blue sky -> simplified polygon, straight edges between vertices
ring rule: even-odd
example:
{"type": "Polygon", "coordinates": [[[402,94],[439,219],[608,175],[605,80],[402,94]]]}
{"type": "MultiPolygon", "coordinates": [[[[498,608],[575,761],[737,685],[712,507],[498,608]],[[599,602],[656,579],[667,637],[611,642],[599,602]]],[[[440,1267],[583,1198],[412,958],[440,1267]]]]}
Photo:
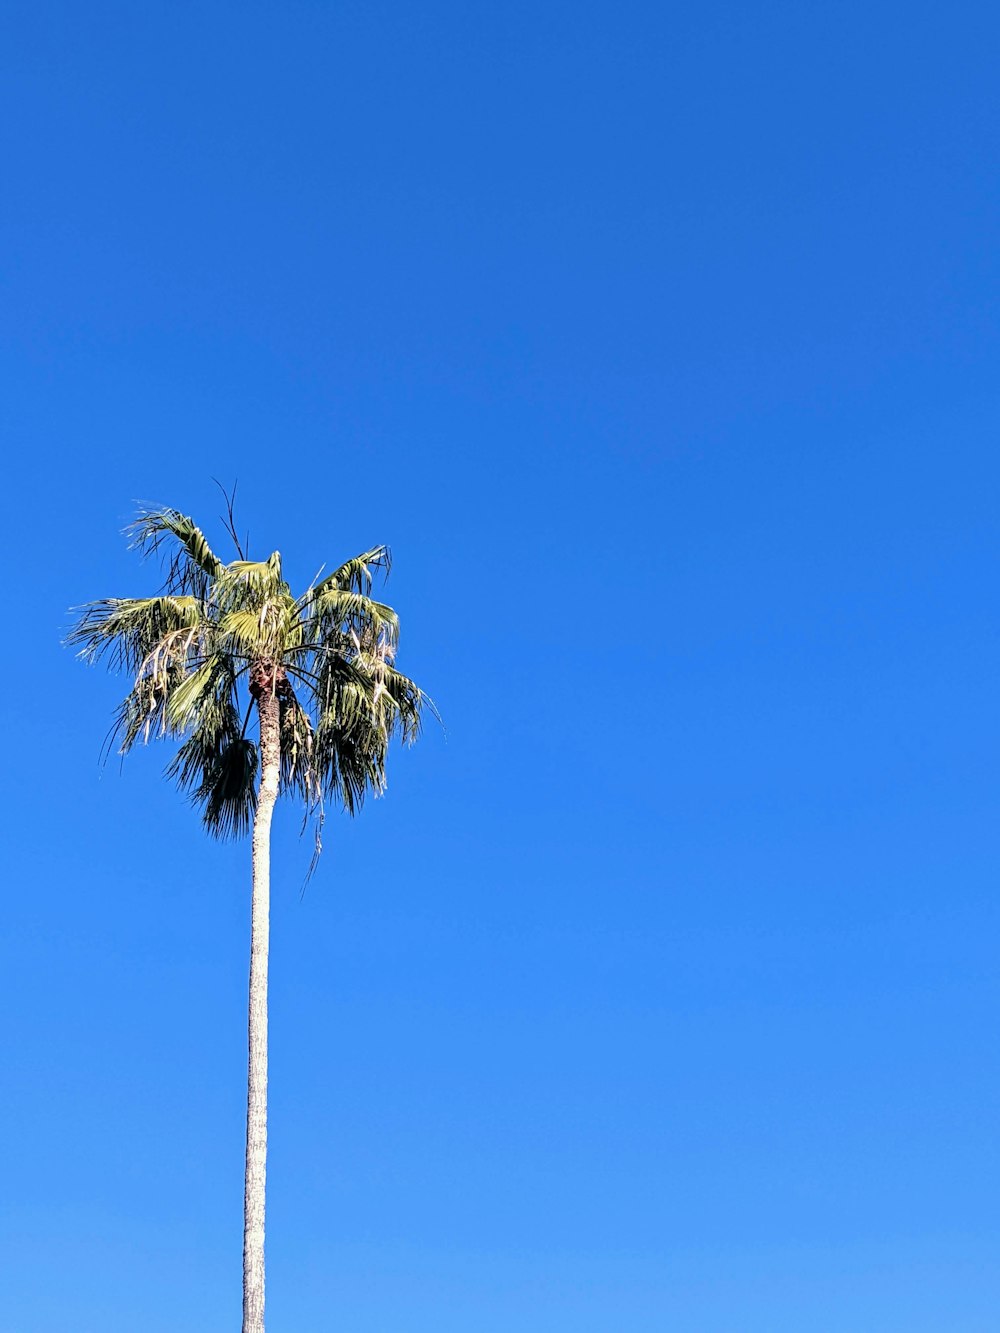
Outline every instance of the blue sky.
{"type": "Polygon", "coordinates": [[[504,4],[33,4],[1,6],[4,540],[18,638],[3,698],[7,887],[0,944],[3,1333],[211,1333],[237,1324],[240,1272],[249,849],[207,844],[190,809],[161,779],[164,749],[99,770],[99,745],[123,683],[81,666],[60,644],[71,604],[156,586],[118,535],[139,500],[191,511],[221,546],[214,476],[232,482],[256,553],[280,547],[293,580],[383,540],[397,557],[387,594],[403,616],[402,665],[436,697],[448,726],[395,758],[388,798],[330,826],[320,872],[300,897],[309,852],[290,808],[276,821],[273,917],[268,1330],[301,1333],[932,1333],[996,1329],[998,1160],[997,522],[998,20],[987,4],[504,4]]]}

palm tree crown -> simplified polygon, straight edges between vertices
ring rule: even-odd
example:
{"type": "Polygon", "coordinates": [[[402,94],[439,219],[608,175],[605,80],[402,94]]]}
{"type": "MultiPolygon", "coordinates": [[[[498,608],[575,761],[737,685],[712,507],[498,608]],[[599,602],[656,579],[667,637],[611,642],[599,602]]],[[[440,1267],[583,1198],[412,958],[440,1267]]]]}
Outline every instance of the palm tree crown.
{"type": "Polygon", "coordinates": [[[257,803],[258,751],[246,730],[254,701],[271,692],[279,702],[281,787],[302,799],[321,819],[324,799],[355,813],[367,794],[384,791],[387,748],[394,734],[409,742],[417,737],[427,696],[394,666],[399,626],[394,610],[370,596],[375,572],[389,572],[389,549],[379,545],[344,563],[296,598],[284,580],[278,551],[262,562],[248,560],[230,524],[240,558],[227,564],[217,557],[192,519],[172,509],[144,510],[127,531],[142,554],[167,553],[166,580],[156,597],[103,599],[86,605],[69,637],[88,661],[104,658],[135,681],[118,711],[108,742],[124,755],[138,742],[161,736],[183,739],[166,771],[196,802],[208,831],[223,839],[248,832],[257,803]]]}

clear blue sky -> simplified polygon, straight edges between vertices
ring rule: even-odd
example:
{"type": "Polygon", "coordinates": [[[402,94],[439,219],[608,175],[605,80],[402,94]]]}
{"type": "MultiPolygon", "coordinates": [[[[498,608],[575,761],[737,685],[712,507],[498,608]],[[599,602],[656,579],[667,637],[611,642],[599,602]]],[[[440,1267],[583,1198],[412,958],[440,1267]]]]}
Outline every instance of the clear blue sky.
{"type": "Polygon", "coordinates": [[[403,665],[435,695],[448,726],[395,759],[388,798],[329,829],[321,871],[300,899],[308,852],[290,808],[278,820],[273,921],[268,1333],[986,1333],[1000,1318],[998,767],[998,291],[1000,19],[987,3],[303,3],[8,3],[1,6],[4,547],[10,593],[2,784],[8,832],[0,966],[3,1180],[0,1196],[0,1333],[214,1333],[239,1324],[249,850],[208,844],[186,805],[160,778],[164,749],[98,770],[99,744],[124,683],[86,669],[59,645],[71,604],[156,585],[118,536],[138,499],[191,511],[221,544],[212,476],[238,480],[241,517],[259,554],[280,546],[294,580],[382,540],[397,556],[387,594],[403,615],[403,665]]]}

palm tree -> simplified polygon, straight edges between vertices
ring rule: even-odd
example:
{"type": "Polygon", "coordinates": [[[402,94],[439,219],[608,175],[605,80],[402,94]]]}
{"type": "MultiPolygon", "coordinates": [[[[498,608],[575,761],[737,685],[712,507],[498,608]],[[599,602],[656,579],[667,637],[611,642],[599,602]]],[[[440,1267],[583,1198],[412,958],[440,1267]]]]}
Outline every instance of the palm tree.
{"type": "Polygon", "coordinates": [[[240,557],[227,564],[217,557],[192,519],[172,509],[144,510],[127,531],[142,554],[168,553],[165,584],[155,597],[98,600],[83,607],[69,639],[90,662],[103,658],[134,679],[107,741],[124,755],[138,742],[166,736],[183,741],[165,771],[193,800],[209,833],[224,839],[252,833],[252,888],[248,1042],[249,1046],[243,1265],[243,1333],[263,1333],[267,1061],[267,1006],[271,821],[279,789],[299,799],[315,819],[317,855],[325,801],[355,813],[368,793],[383,792],[388,744],[396,734],[409,743],[417,737],[427,696],[393,665],[398,639],[396,612],[371,597],[374,572],[389,572],[389,549],[378,546],[348,561],[295,598],[283,577],[279,552],[262,561],[249,560],[233,525],[232,498],[227,527],[240,557]],[[256,712],[257,740],[247,731],[256,712]]]}

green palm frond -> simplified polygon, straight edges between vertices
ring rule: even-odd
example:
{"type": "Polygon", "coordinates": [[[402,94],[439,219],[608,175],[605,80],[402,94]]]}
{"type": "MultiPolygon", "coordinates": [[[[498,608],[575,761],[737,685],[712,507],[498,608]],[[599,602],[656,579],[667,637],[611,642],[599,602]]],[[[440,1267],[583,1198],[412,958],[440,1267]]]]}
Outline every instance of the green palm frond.
{"type": "Polygon", "coordinates": [[[232,661],[226,654],[215,652],[186,673],[175,687],[168,691],[165,709],[167,723],[172,733],[182,734],[190,730],[202,730],[215,735],[229,726],[233,716],[238,717],[234,696],[235,684],[232,661]]]}
{"type": "Polygon", "coordinates": [[[385,710],[382,724],[390,737],[398,735],[405,745],[413,744],[421,733],[424,709],[428,710],[436,720],[441,721],[437,709],[432,700],[410,679],[391,666],[386,666],[380,681],[383,690],[378,695],[378,701],[385,710]]]}
{"type": "Polygon", "coordinates": [[[290,596],[290,590],[282,578],[280,553],[275,552],[265,561],[236,560],[223,567],[216,576],[214,591],[215,599],[223,609],[234,609],[257,605],[266,600],[276,601],[283,595],[290,596]]]}
{"type": "Polygon", "coordinates": [[[138,599],[103,599],[79,608],[80,618],[67,637],[67,644],[78,648],[80,655],[92,663],[108,655],[114,669],[138,673],[166,636],[177,631],[196,631],[204,624],[204,608],[198,598],[188,595],[165,595],[138,599]]]}
{"type": "Polygon", "coordinates": [[[166,771],[202,810],[203,823],[211,834],[223,838],[238,836],[248,830],[256,807],[256,747],[243,735],[232,661],[219,653],[186,678],[170,698],[166,709],[178,719],[178,729],[190,732],[166,771]]]}
{"type": "Polygon", "coordinates": [[[352,816],[360,809],[367,794],[381,795],[385,788],[385,738],[380,732],[362,723],[351,727],[335,721],[328,721],[317,728],[314,745],[314,766],[324,793],[329,801],[342,805],[352,816]]]}
{"type": "Polygon", "coordinates": [[[131,539],[131,546],[146,555],[157,553],[166,545],[169,553],[164,593],[189,593],[204,599],[211,581],[220,575],[225,566],[211,549],[204,535],[191,518],[170,508],[140,509],[138,518],[125,530],[131,539]]]}
{"type": "Polygon", "coordinates": [[[382,635],[394,642],[398,636],[399,626],[398,617],[392,608],[365,595],[337,588],[329,588],[316,594],[305,604],[299,603],[298,608],[304,617],[303,637],[306,642],[322,642],[337,631],[382,635]]]}
{"type": "Polygon", "coordinates": [[[242,739],[241,719],[233,700],[220,690],[216,695],[211,705],[204,708],[198,721],[167,767],[167,776],[174,778],[181,789],[196,794],[203,785],[206,771],[218,765],[224,752],[233,744],[242,739]]]}
{"type": "Polygon", "coordinates": [[[374,697],[374,683],[369,674],[343,653],[328,651],[322,657],[314,684],[313,695],[319,728],[328,727],[350,729],[372,715],[374,697]]]}
{"type": "Polygon", "coordinates": [[[352,591],[366,595],[371,591],[375,572],[383,572],[387,577],[391,567],[391,552],[387,546],[379,545],[347,561],[310,588],[301,600],[306,603],[328,590],[352,591]]]}

